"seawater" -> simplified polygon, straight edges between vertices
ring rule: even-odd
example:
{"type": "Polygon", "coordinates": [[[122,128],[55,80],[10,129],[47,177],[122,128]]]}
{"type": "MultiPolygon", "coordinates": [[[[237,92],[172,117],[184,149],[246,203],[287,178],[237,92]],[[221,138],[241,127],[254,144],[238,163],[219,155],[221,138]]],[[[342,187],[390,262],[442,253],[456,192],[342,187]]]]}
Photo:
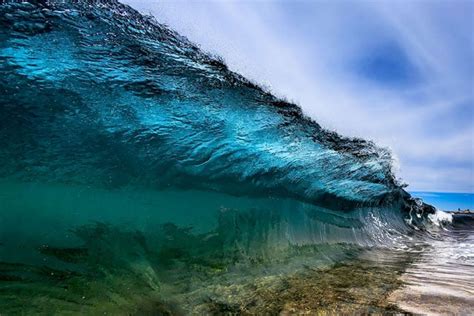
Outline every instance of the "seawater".
{"type": "Polygon", "coordinates": [[[469,219],[445,224],[433,223],[429,231],[409,238],[397,247],[389,247],[342,242],[338,239],[352,229],[338,231],[333,240],[323,234],[332,227],[308,217],[280,201],[275,202],[274,209],[289,209],[285,216],[269,209],[258,212],[255,200],[199,191],[152,191],[129,189],[100,190],[81,186],[10,182],[0,184],[2,214],[0,218],[1,229],[0,262],[0,300],[3,313],[8,315],[29,313],[60,314],[67,312],[86,314],[224,314],[375,313],[468,314],[474,305],[474,261],[472,244],[474,235],[469,219]],[[314,228],[310,225],[317,225],[319,234],[308,238],[314,228]],[[196,205],[197,212],[189,212],[190,205],[196,205]]]}
{"type": "Polygon", "coordinates": [[[444,315],[448,314],[467,315],[471,314],[474,309],[474,217],[466,217],[459,219],[454,218],[454,224],[450,229],[442,230],[437,238],[424,247],[423,250],[407,268],[401,278],[403,286],[391,294],[391,300],[404,310],[419,314],[444,315]]]}
{"type": "Polygon", "coordinates": [[[438,314],[450,313],[467,314],[473,307],[474,262],[472,222],[467,219],[452,223],[433,222],[427,232],[404,237],[397,247],[385,247],[381,244],[367,242],[367,234],[357,231],[352,218],[339,217],[336,225],[319,213],[312,214],[285,200],[276,200],[271,204],[258,200],[198,190],[140,190],[129,188],[106,190],[77,185],[65,185],[11,181],[1,181],[0,186],[1,197],[0,232],[0,299],[2,311],[8,315],[30,313],[61,314],[65,311],[90,314],[105,313],[155,314],[211,314],[234,313],[267,314],[312,312],[333,313],[391,313],[406,312],[438,314]]]}
{"type": "Polygon", "coordinates": [[[456,233],[459,222],[407,193],[393,172],[391,151],[366,140],[340,136],[305,116],[299,107],[279,98],[228,69],[221,59],[209,55],[166,26],[115,1],[57,1],[1,2],[0,16],[0,314],[199,314],[386,313],[412,311],[409,285],[426,285],[416,290],[435,303],[453,299],[452,312],[463,312],[471,307],[472,256],[466,254],[453,261],[454,253],[472,254],[469,219],[461,221],[465,233],[456,233]],[[466,273],[465,283],[448,282],[450,276],[466,273]],[[427,272],[430,266],[446,272],[446,278],[427,272]]]}
{"type": "MultiPolygon", "coordinates": [[[[265,313],[296,312],[305,310],[386,311],[398,310],[396,306],[382,299],[390,290],[398,287],[397,275],[411,260],[405,251],[395,254],[389,263],[368,257],[366,253],[379,253],[371,247],[341,241],[366,238],[361,232],[327,223],[322,216],[292,207],[291,202],[280,200],[271,205],[264,200],[264,209],[258,209],[258,200],[199,191],[149,191],[126,188],[106,190],[81,186],[10,182],[5,181],[0,184],[1,191],[0,240],[1,276],[0,299],[3,312],[7,314],[39,313],[50,314],[69,312],[92,314],[103,313],[153,314],[158,313],[182,314],[265,313]],[[374,289],[379,292],[365,296],[374,289]]],[[[381,249],[385,261],[390,251],[381,249]]]]}

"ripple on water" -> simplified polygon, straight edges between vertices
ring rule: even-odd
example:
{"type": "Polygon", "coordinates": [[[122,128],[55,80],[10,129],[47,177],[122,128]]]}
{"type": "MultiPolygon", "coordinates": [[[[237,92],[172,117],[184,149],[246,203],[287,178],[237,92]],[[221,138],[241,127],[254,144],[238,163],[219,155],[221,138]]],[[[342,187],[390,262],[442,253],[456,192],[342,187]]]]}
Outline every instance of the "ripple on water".
{"type": "Polygon", "coordinates": [[[419,259],[409,266],[401,279],[406,284],[391,295],[390,300],[406,311],[415,313],[436,315],[455,314],[467,315],[474,311],[474,234],[472,230],[466,229],[457,229],[444,233],[441,239],[434,240],[429,248],[420,255],[419,259]]]}

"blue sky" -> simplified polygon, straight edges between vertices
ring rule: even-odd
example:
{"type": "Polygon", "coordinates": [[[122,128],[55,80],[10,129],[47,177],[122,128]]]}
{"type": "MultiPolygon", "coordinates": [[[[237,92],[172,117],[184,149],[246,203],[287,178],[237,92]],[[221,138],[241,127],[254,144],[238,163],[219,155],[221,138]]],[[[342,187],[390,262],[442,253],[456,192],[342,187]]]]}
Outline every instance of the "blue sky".
{"type": "Polygon", "coordinates": [[[435,206],[442,210],[455,211],[459,209],[463,210],[467,209],[474,210],[474,194],[466,193],[449,193],[427,192],[412,192],[414,196],[421,198],[425,202],[435,206]]]}
{"type": "Polygon", "coordinates": [[[413,191],[474,192],[474,34],[474,1],[428,1],[184,1],[124,0],[124,2],[144,13],[152,15],[202,47],[205,51],[222,56],[231,69],[267,87],[278,96],[284,97],[300,105],[306,113],[324,126],[338,131],[344,135],[368,138],[383,146],[391,148],[396,158],[395,166],[398,174],[413,191]]]}

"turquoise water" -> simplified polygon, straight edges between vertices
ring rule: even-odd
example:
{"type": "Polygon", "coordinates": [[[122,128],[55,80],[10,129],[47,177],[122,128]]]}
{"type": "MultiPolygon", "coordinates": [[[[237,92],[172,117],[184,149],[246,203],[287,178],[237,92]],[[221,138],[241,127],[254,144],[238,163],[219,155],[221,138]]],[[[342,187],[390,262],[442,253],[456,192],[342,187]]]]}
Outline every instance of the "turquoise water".
{"type": "Polygon", "coordinates": [[[227,68],[222,61],[201,51],[198,47],[165,26],[116,1],[54,1],[13,2],[0,4],[0,314],[109,314],[144,315],[284,314],[308,311],[361,313],[399,311],[385,299],[399,285],[398,278],[435,239],[443,238],[434,208],[412,197],[395,179],[390,151],[366,140],[340,136],[305,116],[298,106],[279,99],[227,68]]]}
{"type": "Polygon", "coordinates": [[[463,210],[466,209],[474,210],[474,193],[458,193],[436,192],[419,192],[415,191],[411,192],[413,196],[421,198],[425,202],[430,204],[442,210],[449,211],[455,211],[459,208],[463,210]]]}

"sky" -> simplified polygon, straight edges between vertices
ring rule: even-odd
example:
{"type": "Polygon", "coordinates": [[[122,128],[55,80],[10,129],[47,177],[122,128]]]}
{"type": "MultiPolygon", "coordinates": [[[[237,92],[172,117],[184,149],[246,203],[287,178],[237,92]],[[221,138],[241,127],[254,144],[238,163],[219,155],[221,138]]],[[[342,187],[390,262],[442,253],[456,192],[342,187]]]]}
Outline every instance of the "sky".
{"type": "Polygon", "coordinates": [[[363,137],[391,149],[394,155],[396,174],[408,185],[408,191],[453,192],[474,192],[474,0],[355,1],[264,1],[260,0],[250,1],[188,1],[122,0],[144,14],[154,15],[159,22],[166,24],[208,52],[222,57],[230,69],[271,90],[276,96],[283,97],[301,106],[304,112],[323,126],[347,136],[363,137]]]}
{"type": "Polygon", "coordinates": [[[474,210],[474,194],[468,193],[449,193],[427,192],[412,192],[413,195],[420,198],[425,202],[430,204],[442,210],[449,211],[455,211],[459,209],[463,210],[467,209],[474,210]]]}

